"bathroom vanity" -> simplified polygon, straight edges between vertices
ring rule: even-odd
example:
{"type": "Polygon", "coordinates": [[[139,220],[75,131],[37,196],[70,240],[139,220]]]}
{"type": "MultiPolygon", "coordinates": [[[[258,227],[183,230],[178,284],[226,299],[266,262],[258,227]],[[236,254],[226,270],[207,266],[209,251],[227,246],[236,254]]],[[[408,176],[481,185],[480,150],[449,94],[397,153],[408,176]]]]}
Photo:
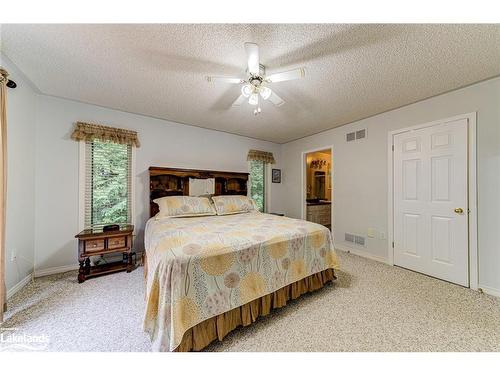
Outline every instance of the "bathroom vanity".
{"type": "Polygon", "coordinates": [[[327,226],[329,228],[331,228],[331,211],[332,205],[330,201],[324,201],[320,200],[316,201],[315,200],[307,202],[307,209],[306,220],[327,226]]]}

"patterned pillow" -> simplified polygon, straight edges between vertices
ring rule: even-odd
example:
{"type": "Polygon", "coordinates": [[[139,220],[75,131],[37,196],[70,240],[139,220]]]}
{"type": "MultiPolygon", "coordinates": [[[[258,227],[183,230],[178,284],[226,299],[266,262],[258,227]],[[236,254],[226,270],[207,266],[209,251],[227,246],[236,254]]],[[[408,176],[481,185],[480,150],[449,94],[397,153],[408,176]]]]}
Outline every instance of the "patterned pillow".
{"type": "Polygon", "coordinates": [[[153,202],[158,204],[160,210],[157,217],[178,217],[201,216],[207,216],[216,215],[216,212],[209,198],[205,197],[177,196],[170,196],[156,199],[153,202]]]}
{"type": "Polygon", "coordinates": [[[212,199],[214,201],[216,210],[218,215],[224,215],[240,213],[248,212],[256,210],[256,206],[253,200],[245,196],[241,195],[228,195],[224,196],[213,196],[212,199]]]}

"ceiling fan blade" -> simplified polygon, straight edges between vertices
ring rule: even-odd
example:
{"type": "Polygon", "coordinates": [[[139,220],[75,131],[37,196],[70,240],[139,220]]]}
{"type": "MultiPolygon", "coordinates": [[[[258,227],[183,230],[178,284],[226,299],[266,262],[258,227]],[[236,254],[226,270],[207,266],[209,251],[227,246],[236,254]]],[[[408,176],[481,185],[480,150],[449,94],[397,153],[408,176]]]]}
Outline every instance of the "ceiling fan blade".
{"type": "Polygon", "coordinates": [[[259,64],[259,48],[257,44],[248,42],[246,43],[245,44],[245,49],[247,54],[248,66],[248,70],[250,74],[254,75],[258,75],[260,71],[259,64]]]}
{"type": "Polygon", "coordinates": [[[300,68],[292,70],[278,73],[277,73],[266,77],[266,81],[273,83],[292,80],[299,79],[305,77],[305,69],[303,68],[300,68]]]}
{"type": "Polygon", "coordinates": [[[240,78],[229,77],[211,76],[207,76],[206,78],[208,82],[212,82],[216,81],[219,82],[232,83],[239,84],[244,82],[244,80],[240,78]]]}
{"type": "Polygon", "coordinates": [[[284,104],[286,102],[273,91],[275,90],[273,90],[268,100],[276,106],[278,106],[278,107],[284,104]]]}
{"type": "Polygon", "coordinates": [[[235,107],[239,106],[245,102],[246,97],[244,95],[240,95],[232,104],[233,107],[235,107]]]}

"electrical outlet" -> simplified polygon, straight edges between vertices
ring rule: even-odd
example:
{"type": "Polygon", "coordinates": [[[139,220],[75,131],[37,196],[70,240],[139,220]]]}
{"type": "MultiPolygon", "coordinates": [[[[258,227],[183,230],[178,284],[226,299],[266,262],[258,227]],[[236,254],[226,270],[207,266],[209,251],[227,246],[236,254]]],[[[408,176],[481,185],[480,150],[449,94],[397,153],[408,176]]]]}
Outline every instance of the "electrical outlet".
{"type": "Polygon", "coordinates": [[[385,232],[380,232],[380,238],[381,240],[385,240],[386,238],[386,236],[385,232]]]}
{"type": "Polygon", "coordinates": [[[17,259],[17,249],[12,249],[11,252],[11,262],[15,262],[17,259]]]}

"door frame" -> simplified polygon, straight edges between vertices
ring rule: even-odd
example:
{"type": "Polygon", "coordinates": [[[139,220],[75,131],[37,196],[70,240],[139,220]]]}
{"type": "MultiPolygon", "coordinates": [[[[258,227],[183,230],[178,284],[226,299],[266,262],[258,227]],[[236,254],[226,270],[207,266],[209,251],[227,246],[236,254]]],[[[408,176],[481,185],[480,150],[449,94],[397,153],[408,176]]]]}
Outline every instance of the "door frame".
{"type": "Polygon", "coordinates": [[[393,175],[394,157],[393,148],[395,135],[420,129],[435,126],[442,123],[454,121],[462,119],[467,119],[468,125],[468,153],[467,157],[468,193],[467,201],[469,213],[468,220],[468,242],[469,260],[468,264],[469,278],[469,289],[478,290],[479,286],[478,254],[477,239],[477,163],[476,124],[477,112],[468,113],[404,128],[388,132],[388,263],[394,266],[394,250],[393,246],[394,236],[394,195],[393,186],[394,182],[393,175]]]}
{"type": "Polygon", "coordinates": [[[301,217],[302,220],[306,220],[306,216],[307,206],[306,202],[307,190],[306,184],[307,176],[307,160],[306,158],[308,153],[311,153],[330,149],[331,155],[331,181],[330,186],[332,186],[332,195],[331,202],[332,207],[331,212],[331,228],[334,229],[334,211],[333,207],[334,201],[333,195],[334,189],[334,156],[333,145],[327,145],[327,146],[316,148],[302,152],[301,161],[301,172],[302,176],[301,181],[301,217]]]}

